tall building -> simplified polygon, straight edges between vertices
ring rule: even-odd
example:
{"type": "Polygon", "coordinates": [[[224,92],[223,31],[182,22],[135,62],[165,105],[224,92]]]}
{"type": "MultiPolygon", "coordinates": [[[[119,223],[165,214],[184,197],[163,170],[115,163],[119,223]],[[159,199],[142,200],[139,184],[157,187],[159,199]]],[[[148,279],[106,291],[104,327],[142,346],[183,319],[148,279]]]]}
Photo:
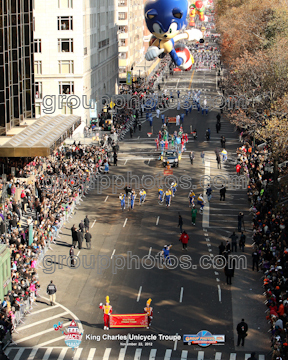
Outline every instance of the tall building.
{"type": "Polygon", "coordinates": [[[43,100],[44,96],[56,96],[50,101],[54,103],[54,114],[73,114],[81,116],[83,122],[88,122],[90,117],[90,110],[84,108],[88,106],[89,99],[95,99],[101,106],[99,101],[104,94],[113,95],[118,92],[118,51],[116,17],[116,0],[51,0],[47,1],[41,0],[34,0],[35,7],[34,12],[35,22],[34,41],[35,59],[34,63],[36,100],[36,117],[43,115],[48,107],[43,100]],[[76,102],[71,95],[77,96],[80,100],[80,105],[76,107],[76,102]],[[86,95],[88,102],[83,105],[82,96],[86,95]]]}
{"type": "Polygon", "coordinates": [[[143,60],[144,53],[143,38],[144,27],[143,26],[143,13],[144,11],[143,0],[118,0],[118,29],[119,63],[119,77],[123,82],[126,78],[126,72],[131,70],[136,65],[143,60]]]}
{"type": "Polygon", "coordinates": [[[0,0],[0,135],[3,136],[12,128],[19,125],[20,121],[26,119],[34,117],[34,95],[33,42],[33,0],[0,0]]]}

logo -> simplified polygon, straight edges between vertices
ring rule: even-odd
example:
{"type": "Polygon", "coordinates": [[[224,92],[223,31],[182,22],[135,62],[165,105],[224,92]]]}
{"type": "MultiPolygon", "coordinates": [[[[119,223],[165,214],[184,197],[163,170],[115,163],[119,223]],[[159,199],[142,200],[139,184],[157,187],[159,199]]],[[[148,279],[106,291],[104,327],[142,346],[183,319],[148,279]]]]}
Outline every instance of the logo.
{"type": "MultiPolygon", "coordinates": [[[[68,328],[61,332],[65,335],[65,344],[73,350],[76,348],[78,348],[81,343],[82,339],[83,332],[81,332],[78,326],[74,320],[72,320],[68,328]]],[[[58,322],[58,325],[55,324],[54,327],[55,331],[57,331],[63,327],[63,322],[58,322]]]]}
{"type": "Polygon", "coordinates": [[[207,347],[213,344],[214,345],[223,345],[221,344],[225,342],[225,335],[212,335],[209,331],[204,330],[200,331],[195,335],[183,335],[183,341],[184,345],[188,345],[195,344],[201,347],[207,347]]]}

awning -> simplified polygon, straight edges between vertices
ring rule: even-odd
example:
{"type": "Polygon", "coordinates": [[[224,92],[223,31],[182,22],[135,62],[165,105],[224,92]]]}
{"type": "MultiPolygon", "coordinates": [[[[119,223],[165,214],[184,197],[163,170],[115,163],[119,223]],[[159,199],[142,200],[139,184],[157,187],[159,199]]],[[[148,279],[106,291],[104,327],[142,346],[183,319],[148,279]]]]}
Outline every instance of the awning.
{"type": "Polygon", "coordinates": [[[67,137],[70,130],[74,130],[81,122],[81,117],[74,115],[64,115],[50,116],[46,115],[41,117],[33,124],[25,128],[18,134],[12,137],[9,137],[10,140],[0,142],[0,157],[22,157],[49,156],[55,147],[67,137]]]}

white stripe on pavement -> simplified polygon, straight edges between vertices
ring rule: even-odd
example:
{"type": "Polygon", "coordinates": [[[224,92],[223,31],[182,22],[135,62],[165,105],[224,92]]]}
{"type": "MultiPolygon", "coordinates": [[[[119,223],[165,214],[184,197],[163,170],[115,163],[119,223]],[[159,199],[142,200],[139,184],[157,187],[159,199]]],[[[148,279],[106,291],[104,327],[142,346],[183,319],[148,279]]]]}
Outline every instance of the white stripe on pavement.
{"type": "Polygon", "coordinates": [[[125,166],[128,160],[129,159],[126,159],[124,165],[125,166]]]}
{"type": "Polygon", "coordinates": [[[77,348],[77,349],[74,356],[73,355],[73,360],[80,360],[80,358],[83,348],[77,348]]]}
{"type": "Polygon", "coordinates": [[[36,348],[32,349],[32,350],[27,359],[28,360],[33,360],[35,356],[38,349],[36,348]]]}
{"type": "Polygon", "coordinates": [[[179,302],[182,303],[183,297],[183,293],[184,289],[182,286],[180,292],[180,297],[179,302]]]}
{"type": "MultiPolygon", "coordinates": [[[[40,336],[49,332],[53,332],[54,330],[54,328],[50,328],[50,329],[45,330],[26,337],[24,338],[19,339],[21,340],[17,340],[17,344],[31,339],[32,338],[39,336],[40,336]]],[[[69,322],[65,322],[67,323],[63,324],[63,327],[68,326],[71,322],[71,321],[69,322]]]]}
{"type": "Polygon", "coordinates": [[[56,305],[52,307],[51,306],[44,309],[33,312],[30,314],[28,315],[33,315],[43,312],[53,309],[54,309],[60,306],[59,304],[57,305],[56,305]]]}
{"type": "Polygon", "coordinates": [[[164,360],[170,360],[171,358],[172,350],[171,349],[167,349],[165,353],[164,360]]]}
{"type": "Polygon", "coordinates": [[[111,258],[112,259],[115,253],[116,249],[114,249],[112,253],[111,258]]]}
{"type": "Polygon", "coordinates": [[[111,348],[106,348],[104,353],[103,360],[109,360],[110,352],[111,352],[111,348]]]}
{"type": "Polygon", "coordinates": [[[58,318],[67,314],[68,314],[68,311],[65,311],[65,312],[55,315],[51,317],[47,318],[44,319],[33,323],[22,327],[21,325],[21,331],[28,328],[33,327],[47,321],[54,320],[52,319],[58,318]]]}
{"type": "Polygon", "coordinates": [[[125,359],[125,355],[127,346],[126,347],[121,349],[119,355],[118,360],[124,360],[125,359]]]}
{"type": "MultiPolygon", "coordinates": [[[[218,289],[218,295],[219,301],[220,303],[222,299],[221,298],[221,289],[220,285],[217,285],[218,289]]],[[[218,278],[217,280],[219,280],[218,278]]]]}
{"type": "Polygon", "coordinates": [[[137,301],[138,302],[139,302],[142,290],[142,286],[141,285],[138,292],[137,301]]]}
{"type": "Polygon", "coordinates": [[[265,355],[259,355],[259,360],[265,360],[265,355]]]}
{"type": "Polygon", "coordinates": [[[124,222],[123,229],[125,227],[128,219],[127,217],[124,222]]]}
{"type": "Polygon", "coordinates": [[[96,219],[95,219],[91,227],[92,229],[96,221],[96,219]]]}
{"type": "Polygon", "coordinates": [[[20,348],[17,353],[15,357],[14,356],[14,360],[20,360],[20,358],[23,353],[25,349],[26,348],[20,348]]]}
{"type": "Polygon", "coordinates": [[[150,257],[152,249],[152,247],[150,247],[148,255],[148,257],[150,257]]]}
{"type": "Polygon", "coordinates": [[[155,349],[151,349],[150,353],[149,360],[155,360],[156,356],[156,354],[157,350],[155,349]]]}
{"type": "Polygon", "coordinates": [[[39,347],[47,347],[45,346],[54,342],[58,342],[57,341],[65,339],[65,336],[63,335],[61,336],[56,338],[52,340],[48,341],[42,343],[37,345],[39,347]]]}
{"type": "Polygon", "coordinates": [[[96,348],[91,348],[89,352],[87,360],[93,360],[96,350],[96,348]]]}
{"type": "Polygon", "coordinates": [[[134,360],[140,360],[142,351],[142,349],[136,349],[135,353],[134,360]]]}
{"type": "Polygon", "coordinates": [[[230,359],[228,360],[236,360],[236,353],[231,353],[230,355],[230,359]]]}
{"type": "Polygon", "coordinates": [[[108,195],[104,201],[105,202],[108,200],[109,196],[108,195]]]}
{"type": "Polygon", "coordinates": [[[198,351],[198,356],[197,360],[204,360],[204,351],[198,351]]]}
{"type": "Polygon", "coordinates": [[[188,356],[188,351],[186,350],[182,350],[181,356],[181,360],[187,360],[188,356]]]}
{"type": "Polygon", "coordinates": [[[158,216],[156,221],[156,225],[160,224],[159,223],[160,216],[158,216]]]}
{"type": "MultiPolygon", "coordinates": [[[[65,356],[68,349],[68,347],[66,348],[62,348],[62,349],[57,360],[63,360],[65,356]]],[[[51,351],[53,349],[52,347],[51,351]]]]}
{"type": "MultiPolygon", "coordinates": [[[[177,348],[177,344],[178,340],[176,339],[174,343],[174,352],[177,348]]],[[[179,333],[176,333],[176,337],[178,334],[179,333]]]]}
{"type": "Polygon", "coordinates": [[[215,355],[215,360],[221,360],[222,353],[220,352],[216,352],[215,355]]]}
{"type": "Polygon", "coordinates": [[[45,353],[42,359],[43,360],[48,360],[49,357],[53,349],[54,348],[48,348],[45,353]]]}

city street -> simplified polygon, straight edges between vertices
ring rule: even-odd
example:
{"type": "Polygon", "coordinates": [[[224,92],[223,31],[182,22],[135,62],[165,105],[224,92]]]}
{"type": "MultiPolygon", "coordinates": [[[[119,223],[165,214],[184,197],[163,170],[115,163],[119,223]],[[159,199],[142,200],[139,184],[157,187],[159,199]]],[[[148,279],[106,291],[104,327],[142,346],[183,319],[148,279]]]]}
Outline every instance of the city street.
{"type": "MultiPolygon", "coordinates": [[[[52,265],[47,274],[48,262],[38,269],[41,285],[40,298],[23,324],[18,327],[13,337],[16,344],[6,350],[11,360],[28,360],[41,359],[45,360],[140,359],[246,360],[254,350],[258,360],[268,359],[269,347],[269,328],[265,318],[265,307],[261,281],[262,273],[252,272],[251,221],[245,187],[227,186],[226,200],[220,202],[219,188],[212,187],[212,200],[205,206],[203,215],[197,214],[196,226],[192,225],[188,197],[190,187],[183,188],[180,179],[178,189],[169,208],[158,204],[158,188],[156,183],[153,189],[148,189],[145,203],[140,206],[138,191],[134,211],[127,207],[122,213],[119,198],[125,185],[113,192],[112,188],[91,190],[78,207],[75,214],[65,225],[63,232],[48,254],[52,260],[52,265]],[[218,245],[228,239],[234,230],[237,234],[237,216],[240,210],[244,213],[245,222],[246,245],[244,254],[247,259],[247,269],[236,270],[231,285],[227,285],[223,269],[204,269],[200,267],[200,258],[204,255],[212,259],[219,254],[218,245]],[[140,269],[135,269],[135,260],[128,266],[128,258],[135,254],[141,259],[148,254],[156,257],[165,245],[172,245],[170,253],[179,259],[183,255],[178,224],[178,214],[183,216],[183,228],[189,236],[187,255],[192,258],[193,267],[188,269],[178,266],[174,269],[154,267],[146,270],[140,263],[140,269]],[[114,314],[142,313],[147,301],[151,297],[154,314],[150,329],[117,329],[103,330],[103,311],[99,309],[99,303],[104,303],[108,294],[114,314]],[[76,227],[87,214],[90,220],[90,232],[92,236],[92,250],[84,248],[75,251],[81,262],[79,268],[71,270],[59,256],[69,256],[69,250],[72,243],[71,228],[74,223],[76,227]],[[207,348],[184,345],[182,340],[160,340],[158,334],[171,335],[197,334],[200,330],[208,330],[211,334],[225,335],[225,345],[212,345],[207,348]],[[63,321],[64,327],[68,327],[72,319],[80,321],[84,330],[82,341],[78,349],[74,351],[65,346],[63,333],[54,330],[53,325],[63,321]],[[139,334],[147,335],[156,334],[157,340],[150,341],[102,340],[102,334],[116,335],[139,334]],[[245,347],[237,347],[236,327],[243,317],[249,326],[245,347]],[[57,287],[57,306],[50,307],[46,287],[52,279],[57,287]],[[83,268],[85,254],[89,265],[89,255],[95,256],[95,268],[83,268]],[[106,256],[112,261],[104,271],[100,269],[102,255],[106,256]],[[127,261],[122,269],[115,269],[117,258],[120,254],[127,261]]],[[[204,174],[212,180],[219,175],[226,179],[236,175],[236,149],[240,146],[236,129],[221,116],[221,131],[217,134],[215,130],[217,110],[213,109],[207,116],[192,110],[184,119],[183,130],[189,134],[189,141],[183,154],[178,168],[173,168],[173,177],[191,176],[196,199],[200,193],[206,194],[206,188],[201,187],[204,174]],[[226,138],[226,148],[229,159],[218,169],[214,150],[221,149],[220,138],[223,134],[226,138]],[[198,138],[193,141],[190,125],[197,130],[198,138]],[[206,129],[211,128],[211,140],[206,142],[205,134],[206,129]],[[190,164],[189,152],[194,151],[195,157],[193,165],[190,164]],[[201,151],[205,151],[205,162],[200,158],[201,151]]],[[[120,144],[117,167],[111,166],[108,176],[113,184],[112,177],[116,175],[128,182],[128,171],[140,179],[147,175],[156,177],[163,173],[162,163],[158,160],[160,153],[156,151],[155,140],[163,122],[153,114],[153,134],[149,138],[150,126],[143,116],[141,133],[138,128],[131,139],[129,132],[120,144]]],[[[216,96],[218,92],[216,71],[198,71],[194,68],[189,72],[176,72],[165,80],[164,89],[183,92],[196,89],[208,96],[216,96]]],[[[185,110],[165,109],[160,112],[168,116],[185,113],[185,110]]],[[[169,124],[169,134],[178,129],[175,124],[169,124]]]]}

